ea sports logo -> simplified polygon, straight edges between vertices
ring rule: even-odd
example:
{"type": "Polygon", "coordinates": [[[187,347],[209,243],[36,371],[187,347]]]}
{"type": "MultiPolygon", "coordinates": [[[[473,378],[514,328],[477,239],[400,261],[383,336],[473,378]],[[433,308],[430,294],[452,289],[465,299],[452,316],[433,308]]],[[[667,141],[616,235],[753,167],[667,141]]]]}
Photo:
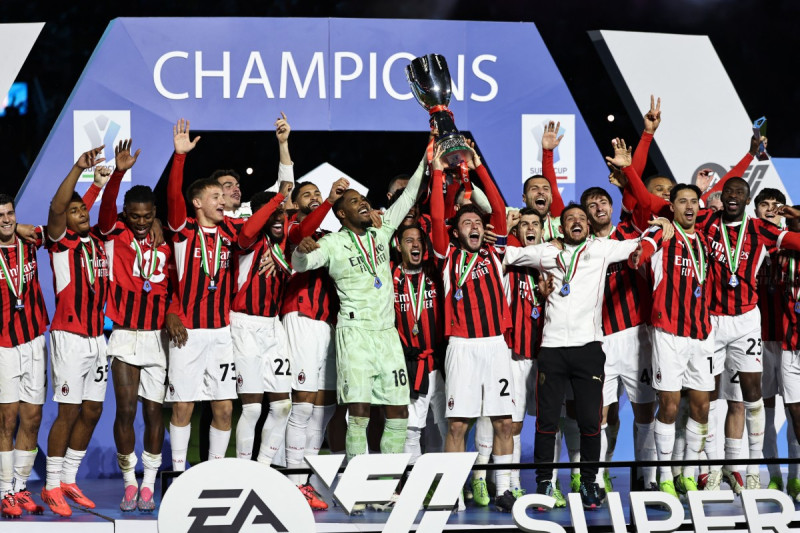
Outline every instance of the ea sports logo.
{"type": "Polygon", "coordinates": [[[269,466],[253,461],[230,458],[205,462],[191,468],[182,474],[172,483],[161,504],[158,519],[158,530],[163,533],[175,533],[182,532],[205,533],[218,532],[235,533],[250,531],[307,533],[316,530],[313,514],[306,500],[296,486],[283,475],[269,466]]]}
{"type": "Polygon", "coordinates": [[[306,379],[305,373],[302,370],[298,375],[298,383],[300,384],[304,384],[306,379]]]}
{"type": "Polygon", "coordinates": [[[70,390],[68,385],[66,382],[62,385],[61,390],[61,392],[63,396],[68,396],[69,394],[69,390],[70,390]]]}

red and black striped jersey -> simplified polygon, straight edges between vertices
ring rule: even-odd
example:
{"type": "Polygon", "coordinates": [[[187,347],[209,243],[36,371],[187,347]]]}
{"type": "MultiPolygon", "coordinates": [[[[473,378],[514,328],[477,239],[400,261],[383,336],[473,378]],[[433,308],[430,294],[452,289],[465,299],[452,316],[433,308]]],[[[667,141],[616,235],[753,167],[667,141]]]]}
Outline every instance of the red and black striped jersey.
{"type": "MultiPolygon", "coordinates": [[[[653,276],[653,298],[651,318],[652,325],[677,336],[706,339],[711,331],[709,304],[713,290],[713,280],[706,278],[703,284],[699,284],[693,263],[692,254],[677,231],[674,238],[663,242],[661,229],[654,233],[647,233],[642,242],[645,253],[644,257],[649,256],[648,244],[654,246],[656,251],[652,254],[651,265],[653,276]]],[[[687,236],[692,248],[700,269],[700,253],[707,264],[709,251],[705,235],[698,231],[687,236]]]]}
{"type": "MultiPolygon", "coordinates": [[[[237,260],[236,269],[236,293],[232,306],[232,311],[258,316],[271,317],[278,316],[288,285],[291,272],[275,257],[276,253],[272,251],[272,243],[263,235],[248,249],[236,251],[235,256],[237,260]],[[260,258],[268,250],[272,253],[275,264],[275,271],[273,275],[259,274],[260,258]]],[[[285,242],[279,245],[285,258],[285,242]]]]}
{"type": "Polygon", "coordinates": [[[544,309],[544,303],[536,293],[539,274],[536,269],[508,265],[507,270],[508,281],[510,288],[510,302],[511,328],[505,332],[506,341],[514,356],[530,359],[535,357],[541,341],[541,329],[543,325],[544,309]]]}
{"type": "Polygon", "coordinates": [[[729,282],[732,276],[726,255],[722,232],[723,226],[727,228],[731,251],[734,253],[742,222],[722,225],[722,211],[710,214],[705,209],[698,218],[697,229],[705,234],[711,252],[709,264],[712,283],[710,311],[712,315],[724,315],[733,316],[742,314],[751,310],[757,305],[756,277],[762,262],[766,256],[776,250],[784,236],[787,232],[772,224],[761,220],[748,217],[746,231],[736,271],[737,281],[736,286],[731,286],[729,282]]]}
{"type": "Polygon", "coordinates": [[[767,256],[758,272],[757,277],[758,306],[760,310],[761,318],[762,341],[782,341],[784,336],[783,317],[785,301],[780,292],[781,269],[778,263],[779,257],[778,253],[772,253],[767,256]]]}
{"type": "Polygon", "coordinates": [[[53,272],[56,297],[56,308],[50,330],[60,330],[91,337],[100,336],[103,332],[104,315],[103,310],[105,304],[109,271],[103,242],[95,227],[87,237],[81,237],[74,231],[66,229],[64,235],[56,241],[48,240],[48,248],[53,272]]]}
{"type": "Polygon", "coordinates": [[[114,323],[124,328],[143,330],[157,330],[162,328],[170,296],[170,282],[168,274],[168,266],[172,257],[172,251],[167,243],[163,243],[154,250],[149,236],[142,241],[136,240],[133,233],[124,222],[118,220],[110,231],[102,235],[109,266],[109,291],[106,315],[114,323]]]}
{"type": "MultiPolygon", "coordinates": [[[[300,273],[293,273],[288,283],[281,308],[281,316],[294,312],[311,319],[335,324],[339,308],[339,301],[335,286],[326,269],[322,268],[300,273]]],[[[300,223],[294,218],[291,223],[288,233],[291,239],[300,223]]],[[[311,235],[317,241],[328,232],[318,229],[311,235]]],[[[291,257],[293,250],[291,246],[287,250],[286,257],[291,257]]],[[[322,208],[318,207],[315,212],[322,208]]]]}
{"type": "Polygon", "coordinates": [[[175,297],[178,301],[184,327],[191,328],[216,329],[229,325],[229,314],[233,288],[231,268],[232,253],[242,221],[226,217],[218,225],[209,228],[201,227],[195,218],[186,218],[185,223],[173,233],[173,246],[178,284],[175,288],[175,297]],[[202,261],[202,254],[206,254],[209,270],[213,274],[213,278],[205,273],[202,261]],[[218,235],[219,237],[219,266],[216,272],[215,252],[218,235]]]}
{"type": "Polygon", "coordinates": [[[800,298],[800,252],[783,252],[779,264],[781,273],[777,295],[774,299],[782,303],[782,317],[783,334],[781,338],[783,350],[800,350],[800,314],[796,307],[800,298]]]}
{"type": "Polygon", "coordinates": [[[415,347],[423,351],[428,350],[436,350],[443,345],[443,313],[441,307],[441,289],[438,285],[437,281],[427,276],[420,270],[406,273],[400,264],[393,267],[392,273],[395,299],[395,308],[396,325],[403,347],[415,347]],[[421,297],[421,304],[418,321],[414,313],[417,303],[421,297]],[[424,280],[424,290],[421,295],[419,291],[424,280]],[[413,296],[418,298],[412,304],[413,296]]]}
{"type": "Polygon", "coordinates": [[[44,239],[44,229],[40,226],[36,228],[36,242],[29,242],[15,239],[14,244],[0,247],[3,259],[10,278],[6,278],[6,271],[0,271],[0,326],[0,347],[9,348],[28,342],[45,332],[49,320],[38,277],[37,249],[42,246],[44,239]],[[9,287],[8,280],[14,285],[14,291],[18,291],[19,275],[23,275],[23,286],[21,295],[15,296],[9,287]],[[21,259],[18,251],[21,244],[22,250],[21,259]],[[17,309],[18,299],[23,307],[17,309]]]}
{"type": "MultiPolygon", "coordinates": [[[[603,335],[609,335],[648,322],[652,309],[652,301],[651,282],[646,268],[635,270],[629,267],[627,261],[610,264],[607,270],[605,282],[603,312],[603,335]]],[[[640,234],[628,216],[627,222],[621,222],[607,238],[619,241],[638,238],[640,234]]]]}
{"type": "Polygon", "coordinates": [[[462,262],[462,249],[451,244],[444,259],[443,276],[445,323],[445,335],[467,338],[481,338],[502,335],[511,325],[509,302],[509,286],[508,277],[504,275],[500,256],[494,246],[484,245],[475,253],[464,252],[462,262]],[[459,286],[458,281],[460,276],[459,265],[464,263],[464,271],[477,253],[477,257],[470,272],[466,272],[463,284],[459,286]]]}

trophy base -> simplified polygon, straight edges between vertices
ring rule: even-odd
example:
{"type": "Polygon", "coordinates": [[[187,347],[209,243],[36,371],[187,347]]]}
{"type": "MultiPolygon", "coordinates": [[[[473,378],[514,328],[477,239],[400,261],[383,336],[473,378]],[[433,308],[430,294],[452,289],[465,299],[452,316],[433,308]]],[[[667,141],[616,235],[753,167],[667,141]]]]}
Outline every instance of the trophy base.
{"type": "Polygon", "coordinates": [[[462,162],[468,160],[471,156],[471,150],[467,144],[464,135],[456,134],[442,138],[437,142],[437,146],[441,149],[444,158],[450,166],[457,166],[462,162]]]}

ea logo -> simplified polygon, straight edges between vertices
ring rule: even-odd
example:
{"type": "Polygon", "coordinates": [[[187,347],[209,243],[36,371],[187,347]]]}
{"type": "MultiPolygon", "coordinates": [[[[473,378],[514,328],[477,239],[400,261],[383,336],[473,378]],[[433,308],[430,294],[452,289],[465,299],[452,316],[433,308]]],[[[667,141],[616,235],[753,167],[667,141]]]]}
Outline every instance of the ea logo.
{"type": "Polygon", "coordinates": [[[307,533],[316,529],[313,514],[306,500],[294,484],[276,470],[257,462],[229,458],[205,462],[191,468],[177,478],[166,493],[160,508],[158,519],[158,530],[163,533],[210,533],[217,532],[236,533],[250,531],[307,533]]]}

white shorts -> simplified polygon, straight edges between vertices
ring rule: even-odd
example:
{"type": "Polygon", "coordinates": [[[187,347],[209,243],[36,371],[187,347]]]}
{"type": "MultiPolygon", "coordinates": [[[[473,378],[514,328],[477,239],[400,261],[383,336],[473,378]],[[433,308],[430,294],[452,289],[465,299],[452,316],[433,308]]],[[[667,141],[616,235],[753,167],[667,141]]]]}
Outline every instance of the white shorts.
{"type": "Polygon", "coordinates": [[[51,349],[51,367],[54,396],[53,400],[59,403],[79,404],[86,400],[100,402],[104,402],[107,385],[109,364],[106,355],[106,341],[104,336],[89,337],[60,330],[50,331],[51,349]]]}
{"type": "Polygon", "coordinates": [[[171,343],[169,348],[168,381],[167,402],[188,402],[236,399],[236,373],[230,327],[221,328],[209,329],[187,329],[187,343],[180,348],[171,343]]]}
{"type": "Polygon", "coordinates": [[[326,322],[312,319],[301,315],[297,312],[292,312],[285,315],[282,320],[288,341],[289,356],[292,362],[293,370],[291,389],[301,391],[314,392],[320,390],[336,391],[336,362],[334,336],[335,328],[326,322]]]}
{"type": "Polygon", "coordinates": [[[511,416],[513,412],[514,385],[511,369],[511,352],[502,336],[470,339],[469,338],[451,337],[447,348],[445,361],[447,409],[446,414],[447,418],[475,418],[481,416],[511,416]]]}
{"type": "Polygon", "coordinates": [[[713,368],[713,357],[714,337],[713,332],[706,340],[701,340],[674,335],[656,327],[651,327],[651,336],[653,380],[653,388],[658,391],[678,392],[684,388],[700,391],[713,391],[715,387],[713,368]]]}
{"type": "Polygon", "coordinates": [[[741,315],[733,316],[711,316],[711,322],[714,334],[714,369],[715,375],[719,374],[725,369],[731,369],[735,372],[762,372],[761,317],[759,307],[755,308],[741,315]]]}
{"type": "Polygon", "coordinates": [[[122,328],[115,325],[108,342],[107,355],[112,359],[117,359],[122,362],[140,369],[138,396],[157,403],[163,403],[166,392],[168,336],[164,330],[135,330],[122,328]]]}
{"type": "Polygon", "coordinates": [[[423,429],[427,425],[428,410],[432,411],[434,422],[438,424],[444,417],[444,413],[445,383],[439,370],[432,370],[429,374],[429,385],[427,394],[420,394],[416,399],[412,399],[409,405],[408,426],[423,429]]]}
{"type": "Polygon", "coordinates": [[[28,342],[10,348],[0,347],[0,404],[7,403],[15,403],[20,401],[32,404],[41,405],[45,403],[46,395],[46,364],[47,350],[44,336],[40,335],[28,342]]]}
{"type": "Polygon", "coordinates": [[[780,393],[783,397],[784,404],[800,403],[800,350],[783,350],[781,356],[781,368],[780,393]]]}
{"type": "Polygon", "coordinates": [[[652,380],[652,352],[647,325],[640,325],[605,336],[603,342],[603,350],[606,355],[606,360],[604,369],[605,377],[603,392],[604,407],[617,402],[623,390],[627,392],[629,400],[634,403],[646,404],[655,401],[655,392],[651,384],[652,380]]]}
{"type": "Polygon", "coordinates": [[[231,333],[236,371],[237,394],[287,393],[291,392],[292,366],[288,351],[285,331],[278,317],[267,317],[250,315],[231,311],[231,333]]]}
{"type": "MultiPolygon", "coordinates": [[[[534,367],[534,359],[526,359],[516,360],[512,359],[511,364],[511,369],[513,381],[513,388],[514,392],[513,399],[514,409],[512,415],[512,422],[523,422],[525,417],[528,399],[530,397],[528,387],[531,374],[534,367]]],[[[535,381],[535,372],[533,378],[535,381]]]]}
{"type": "Polygon", "coordinates": [[[782,343],[779,341],[762,341],[763,366],[762,381],[762,398],[772,398],[780,391],[780,385],[782,361],[782,343]]]}

